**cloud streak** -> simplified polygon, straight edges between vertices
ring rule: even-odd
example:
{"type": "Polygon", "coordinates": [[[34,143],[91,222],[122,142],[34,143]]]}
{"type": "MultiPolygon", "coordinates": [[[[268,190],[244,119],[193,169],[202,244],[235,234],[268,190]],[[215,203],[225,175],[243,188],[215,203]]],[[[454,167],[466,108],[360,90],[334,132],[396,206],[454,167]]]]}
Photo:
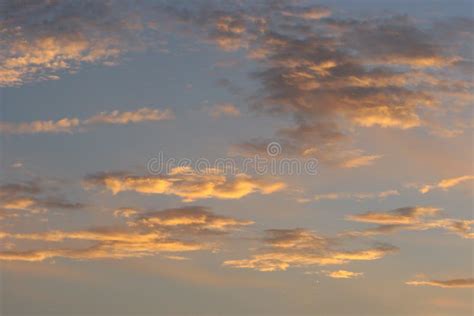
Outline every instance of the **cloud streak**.
{"type": "Polygon", "coordinates": [[[348,220],[365,223],[378,224],[376,227],[358,231],[345,232],[341,235],[358,236],[372,236],[382,234],[388,234],[405,230],[422,231],[432,229],[442,229],[457,235],[463,238],[470,239],[474,238],[471,226],[474,225],[474,220],[464,220],[447,218],[435,219],[431,218],[440,214],[440,209],[432,207],[423,207],[418,206],[414,207],[408,207],[400,208],[385,212],[367,212],[362,214],[346,216],[348,220]]]}
{"type": "Polygon", "coordinates": [[[424,194],[429,192],[434,189],[440,189],[446,191],[453,187],[461,184],[465,182],[470,181],[474,179],[474,175],[466,175],[462,176],[451,178],[444,179],[434,184],[429,184],[423,185],[419,187],[419,191],[424,194]]]}
{"type": "Polygon", "coordinates": [[[70,202],[62,196],[58,196],[58,194],[52,194],[42,186],[41,186],[39,181],[28,181],[30,182],[14,183],[9,183],[0,185],[0,219],[3,219],[30,215],[44,213],[50,210],[77,210],[82,209],[86,206],[81,203],[70,202]]]}
{"type": "Polygon", "coordinates": [[[234,104],[230,103],[219,103],[208,109],[208,112],[211,117],[216,118],[227,116],[228,117],[238,117],[241,115],[240,111],[234,104]]]}
{"type": "Polygon", "coordinates": [[[363,273],[359,272],[355,272],[344,270],[337,270],[335,271],[325,271],[325,274],[330,277],[332,278],[339,279],[350,279],[359,277],[363,275],[363,273]]]}
{"type": "Polygon", "coordinates": [[[469,278],[465,279],[461,279],[439,280],[419,280],[407,281],[406,283],[407,285],[418,286],[427,286],[445,288],[473,288],[474,286],[474,279],[472,278],[469,278]]]}
{"type": "Polygon", "coordinates": [[[246,221],[217,215],[204,208],[195,206],[176,209],[170,209],[139,214],[130,215],[127,227],[107,227],[73,231],[65,231],[57,230],[35,233],[22,233],[0,232],[0,239],[40,241],[49,243],[49,247],[35,250],[18,250],[0,251],[0,260],[7,261],[42,261],[52,258],[64,258],[80,260],[107,259],[118,259],[149,256],[161,253],[173,253],[215,249],[217,243],[205,240],[203,233],[208,235],[229,233],[242,227],[253,224],[253,221],[246,221]],[[69,241],[79,241],[93,244],[82,248],[70,246],[69,241]],[[52,244],[62,243],[63,247],[52,246],[52,244]]]}
{"type": "Polygon", "coordinates": [[[383,199],[390,196],[397,196],[401,194],[396,190],[388,190],[374,193],[370,192],[359,192],[355,193],[341,192],[335,192],[315,195],[313,198],[315,201],[328,200],[338,200],[353,199],[357,200],[376,199],[383,199]]]}
{"type": "Polygon", "coordinates": [[[368,261],[380,259],[386,255],[397,251],[396,247],[389,245],[378,245],[372,248],[356,250],[341,250],[335,248],[331,239],[316,234],[307,230],[301,229],[277,229],[266,231],[266,236],[264,240],[265,246],[256,254],[252,255],[249,259],[229,260],[224,261],[223,265],[235,268],[241,268],[252,269],[263,272],[280,271],[284,271],[292,267],[304,267],[334,265],[346,264],[352,261],[368,261]]]}
{"type": "Polygon", "coordinates": [[[175,119],[172,111],[168,109],[163,110],[148,108],[141,108],[135,111],[128,111],[122,112],[117,110],[109,112],[102,112],[84,120],[76,118],[63,118],[56,121],[51,120],[43,121],[37,121],[16,123],[8,122],[0,122],[0,132],[7,134],[36,134],[51,133],[55,134],[60,133],[71,133],[87,129],[92,126],[109,125],[124,125],[145,122],[152,122],[175,119]]]}

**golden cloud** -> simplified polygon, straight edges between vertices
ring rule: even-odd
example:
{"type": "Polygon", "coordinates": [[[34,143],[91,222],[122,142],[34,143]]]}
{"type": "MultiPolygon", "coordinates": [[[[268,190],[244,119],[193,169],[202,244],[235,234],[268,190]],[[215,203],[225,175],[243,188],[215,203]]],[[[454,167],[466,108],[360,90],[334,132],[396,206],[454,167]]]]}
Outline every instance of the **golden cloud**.
{"type": "Polygon", "coordinates": [[[85,120],[83,123],[85,125],[101,125],[105,124],[118,125],[124,125],[132,123],[136,123],[150,121],[158,121],[174,119],[174,113],[169,109],[161,110],[157,109],[145,108],[146,107],[133,111],[121,112],[116,110],[109,112],[102,112],[85,120]]]}
{"type": "Polygon", "coordinates": [[[370,228],[363,230],[346,232],[341,235],[358,236],[369,236],[381,234],[386,234],[406,230],[421,231],[431,229],[443,229],[460,236],[464,238],[470,239],[474,238],[474,232],[471,232],[471,227],[474,223],[474,220],[461,220],[448,218],[436,219],[426,219],[426,218],[440,215],[440,209],[432,207],[423,207],[417,206],[415,207],[406,207],[393,210],[386,212],[369,212],[361,214],[347,216],[347,219],[358,222],[380,224],[374,228],[370,228]]]}
{"type": "Polygon", "coordinates": [[[358,261],[377,260],[392,252],[397,251],[396,247],[388,245],[382,245],[368,249],[347,251],[335,249],[330,239],[318,235],[306,230],[300,229],[295,229],[291,230],[273,230],[267,231],[267,238],[265,238],[265,248],[261,249],[260,253],[253,255],[249,259],[231,260],[224,261],[223,265],[235,268],[247,268],[265,272],[274,271],[284,271],[291,267],[308,267],[316,265],[320,266],[344,264],[353,261],[358,261]]]}
{"type": "Polygon", "coordinates": [[[57,195],[57,192],[53,197],[42,187],[38,181],[29,181],[31,182],[17,183],[11,183],[0,185],[0,218],[17,217],[22,215],[43,213],[51,209],[59,209],[68,210],[81,209],[86,206],[81,203],[73,203],[62,197],[57,195]]]}
{"type": "Polygon", "coordinates": [[[80,121],[76,118],[65,118],[55,121],[50,120],[46,121],[39,121],[16,123],[4,122],[0,122],[0,132],[7,134],[27,134],[50,133],[72,133],[74,129],[80,125],[80,121]]]}
{"type": "Polygon", "coordinates": [[[262,194],[270,194],[281,190],[285,188],[285,183],[277,181],[273,182],[252,177],[245,174],[238,174],[232,178],[226,176],[223,172],[216,169],[208,169],[201,172],[195,171],[188,167],[184,168],[175,167],[171,170],[169,174],[156,176],[137,176],[119,172],[113,173],[99,173],[86,177],[85,182],[86,187],[98,186],[109,190],[114,194],[125,191],[132,191],[144,194],[152,194],[175,195],[181,197],[185,202],[189,202],[199,199],[213,198],[222,199],[239,199],[254,192],[258,192],[262,194]]]}
{"type": "Polygon", "coordinates": [[[381,158],[383,156],[379,155],[363,155],[353,158],[351,158],[341,163],[340,166],[344,168],[354,168],[371,165],[374,161],[381,158]]]}
{"type": "Polygon", "coordinates": [[[363,273],[359,272],[353,272],[345,270],[338,270],[334,271],[325,271],[326,275],[332,278],[341,279],[349,279],[359,277],[363,275],[363,273]]]}
{"type": "Polygon", "coordinates": [[[354,221],[370,223],[383,224],[389,225],[408,224],[417,223],[421,217],[428,216],[432,216],[437,214],[440,210],[436,208],[432,207],[406,207],[393,210],[389,212],[368,212],[363,214],[355,215],[349,215],[347,219],[354,221]]]}
{"type": "Polygon", "coordinates": [[[437,183],[433,184],[429,184],[423,185],[419,187],[419,191],[424,194],[434,189],[438,189],[447,190],[452,187],[456,186],[464,182],[466,182],[474,179],[474,175],[465,175],[463,176],[456,177],[452,178],[449,178],[441,180],[437,183]]]}
{"type": "Polygon", "coordinates": [[[253,221],[245,220],[241,220],[229,217],[221,216],[215,214],[211,212],[206,208],[198,206],[190,206],[181,208],[169,209],[161,211],[148,212],[142,215],[138,216],[134,223],[137,225],[143,225],[147,227],[162,228],[182,228],[196,232],[200,231],[205,232],[211,232],[215,231],[220,232],[224,232],[236,229],[245,226],[253,224],[253,221]]]}
{"type": "Polygon", "coordinates": [[[385,198],[389,196],[396,196],[400,194],[397,190],[388,190],[374,193],[368,192],[359,192],[355,193],[339,192],[335,192],[315,195],[313,198],[315,201],[328,200],[353,199],[360,200],[370,199],[374,199],[378,198],[381,199],[385,198]]]}
{"type": "Polygon", "coordinates": [[[466,279],[462,279],[440,280],[419,280],[407,281],[406,283],[407,285],[422,286],[428,286],[446,288],[473,288],[474,286],[474,279],[472,278],[468,278],[466,279]]]}
{"type": "Polygon", "coordinates": [[[87,126],[96,125],[123,125],[151,121],[156,121],[169,120],[174,118],[174,115],[172,111],[168,109],[163,110],[147,108],[141,108],[135,111],[121,112],[116,110],[109,112],[102,112],[96,115],[82,121],[76,118],[65,118],[55,121],[50,120],[46,121],[38,121],[17,123],[5,122],[0,122],[0,132],[8,134],[29,134],[52,133],[72,133],[79,130],[84,130],[87,126]]]}
{"type": "MultiPolygon", "coordinates": [[[[184,208],[163,210],[138,214],[138,212],[130,213],[129,208],[120,210],[126,210],[130,220],[127,227],[121,228],[109,227],[72,231],[55,230],[35,233],[24,233],[0,232],[0,239],[9,240],[26,240],[44,242],[48,243],[49,247],[36,250],[10,250],[0,251],[0,260],[11,261],[40,261],[58,257],[81,260],[102,259],[116,259],[149,256],[165,253],[185,252],[203,250],[214,250],[217,242],[206,240],[214,234],[224,234],[254,223],[250,221],[240,220],[229,217],[217,215],[202,207],[191,206],[184,208]],[[80,248],[69,243],[71,240],[92,245],[80,248]],[[63,244],[62,248],[55,245],[59,243],[63,244]],[[193,241],[185,240],[187,238],[193,239],[193,241]]],[[[181,256],[172,256],[176,258],[181,256]]]]}
{"type": "MultiPolygon", "coordinates": [[[[143,11],[137,14],[139,10],[127,11],[123,4],[101,3],[92,2],[86,4],[54,2],[42,0],[33,3],[24,3],[20,5],[13,3],[5,4],[3,10],[10,13],[12,17],[2,23],[2,31],[4,35],[0,41],[3,48],[0,57],[0,86],[11,86],[20,85],[31,81],[52,80],[59,79],[58,72],[63,71],[75,72],[83,64],[98,64],[111,65],[115,64],[120,56],[127,52],[146,47],[146,42],[141,34],[147,24],[143,11]],[[34,20],[27,19],[32,16],[36,16],[34,20]],[[90,13],[84,15],[84,10],[90,13]]],[[[156,34],[152,28],[148,28],[147,32],[156,34]]]]}

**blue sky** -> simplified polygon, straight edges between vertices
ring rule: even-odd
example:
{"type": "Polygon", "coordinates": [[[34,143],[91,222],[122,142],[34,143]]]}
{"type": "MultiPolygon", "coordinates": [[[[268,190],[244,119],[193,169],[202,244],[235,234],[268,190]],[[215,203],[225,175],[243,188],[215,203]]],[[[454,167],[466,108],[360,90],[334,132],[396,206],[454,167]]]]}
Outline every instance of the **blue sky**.
{"type": "Polygon", "coordinates": [[[71,1],[4,2],[0,19],[0,147],[0,311],[2,315],[333,315],[472,315],[472,237],[472,68],[472,1],[279,1],[275,2],[71,1]],[[300,164],[317,159],[317,174],[260,173],[253,168],[232,173],[218,169],[198,170],[196,160],[231,159],[239,167],[243,159],[257,157],[278,163],[287,158],[300,164]],[[146,164],[161,153],[168,158],[191,160],[190,166],[153,174],[146,164]],[[276,142],[282,151],[272,157],[267,145],[276,142]]]}

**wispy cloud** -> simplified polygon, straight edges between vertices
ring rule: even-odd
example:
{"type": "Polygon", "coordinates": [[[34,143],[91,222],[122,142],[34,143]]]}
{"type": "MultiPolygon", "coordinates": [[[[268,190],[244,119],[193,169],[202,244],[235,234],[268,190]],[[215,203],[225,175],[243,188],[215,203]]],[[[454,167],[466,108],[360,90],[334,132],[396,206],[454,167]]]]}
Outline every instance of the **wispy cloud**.
{"type": "Polygon", "coordinates": [[[7,261],[41,261],[51,258],[59,257],[82,260],[101,259],[117,259],[148,256],[163,253],[187,252],[201,250],[213,250],[216,246],[215,242],[207,241],[203,236],[210,236],[217,234],[229,233],[241,227],[253,224],[253,221],[246,221],[217,215],[204,208],[196,206],[150,212],[142,214],[130,215],[127,227],[107,227],[73,231],[54,230],[36,233],[24,233],[0,232],[0,239],[15,240],[28,240],[48,242],[48,247],[35,250],[20,250],[0,251],[0,260],[7,261]],[[68,241],[73,240],[88,242],[93,242],[93,245],[83,248],[71,245],[68,241]],[[53,245],[61,242],[62,248],[53,245]]]}
{"type": "Polygon", "coordinates": [[[222,264],[235,268],[243,268],[252,269],[265,272],[272,271],[284,271],[291,267],[306,267],[344,264],[353,261],[361,261],[376,260],[381,258],[390,253],[397,251],[396,247],[389,245],[378,245],[372,248],[357,250],[344,250],[336,249],[330,238],[318,235],[310,231],[302,229],[276,229],[266,231],[265,246],[258,253],[253,255],[249,259],[227,260],[222,264]]]}
{"type": "Polygon", "coordinates": [[[332,278],[339,279],[348,279],[360,277],[364,274],[360,272],[355,272],[344,270],[336,270],[334,271],[324,271],[324,273],[328,276],[332,278]]]}
{"type": "Polygon", "coordinates": [[[71,202],[56,192],[52,193],[47,190],[41,185],[40,181],[28,181],[30,182],[10,183],[0,185],[0,220],[5,218],[18,217],[25,215],[44,213],[50,210],[75,210],[84,208],[85,204],[71,202]]]}
{"type": "Polygon", "coordinates": [[[233,117],[237,117],[241,115],[240,111],[234,104],[230,103],[219,103],[207,109],[208,112],[210,116],[214,118],[218,118],[224,116],[233,117]]]}
{"type": "Polygon", "coordinates": [[[63,118],[56,121],[51,120],[43,121],[37,121],[16,123],[6,122],[0,122],[0,132],[7,134],[28,134],[51,133],[72,133],[73,130],[79,127],[80,123],[79,119],[75,118],[63,118]]]}
{"type": "Polygon", "coordinates": [[[89,126],[110,125],[124,125],[150,121],[149,122],[175,119],[172,111],[168,109],[163,110],[147,108],[141,108],[135,111],[129,111],[121,112],[116,110],[109,112],[102,112],[87,119],[83,120],[76,118],[63,118],[56,121],[51,120],[43,121],[37,121],[16,123],[8,122],[0,122],[0,132],[7,134],[30,134],[53,133],[72,133],[81,130],[86,130],[89,126]]]}
{"type": "Polygon", "coordinates": [[[470,239],[474,238],[474,233],[470,227],[474,224],[474,220],[466,220],[446,218],[437,219],[432,217],[440,215],[440,209],[432,207],[418,207],[408,207],[400,208],[385,212],[367,212],[362,214],[346,216],[348,220],[379,225],[374,228],[368,228],[364,230],[346,232],[342,235],[361,236],[370,236],[382,234],[388,234],[400,231],[407,230],[422,231],[432,229],[443,229],[460,236],[464,238],[470,239]]]}
{"type": "Polygon", "coordinates": [[[474,175],[466,175],[462,176],[451,178],[444,179],[434,184],[415,185],[419,190],[420,192],[424,194],[430,192],[430,191],[435,189],[448,190],[453,187],[474,179],[474,175]]]}
{"type": "Polygon", "coordinates": [[[417,280],[407,281],[406,283],[407,285],[420,286],[428,286],[444,288],[473,288],[474,286],[474,279],[472,278],[468,278],[464,279],[460,279],[440,280],[417,280]]]}
{"type": "Polygon", "coordinates": [[[356,168],[364,166],[368,166],[374,163],[374,162],[382,157],[382,155],[363,155],[358,157],[350,158],[342,162],[340,166],[344,168],[356,168]]]}
{"type": "Polygon", "coordinates": [[[314,195],[313,199],[316,201],[327,200],[356,199],[355,200],[378,199],[383,199],[390,196],[397,196],[401,194],[396,190],[386,190],[386,191],[371,193],[373,192],[358,192],[354,193],[346,192],[334,192],[314,195]]]}
{"type": "Polygon", "coordinates": [[[131,111],[121,112],[116,110],[109,112],[102,112],[83,121],[82,125],[124,125],[133,123],[137,123],[149,121],[156,121],[169,120],[174,119],[174,113],[169,109],[161,110],[157,109],[145,108],[141,108],[135,111],[131,111]]]}

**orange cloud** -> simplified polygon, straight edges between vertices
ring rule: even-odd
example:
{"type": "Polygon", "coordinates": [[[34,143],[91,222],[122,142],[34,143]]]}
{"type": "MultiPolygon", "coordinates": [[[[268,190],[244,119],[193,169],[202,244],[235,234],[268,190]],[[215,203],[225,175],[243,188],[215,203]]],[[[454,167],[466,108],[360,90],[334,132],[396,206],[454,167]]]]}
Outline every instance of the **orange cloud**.
{"type": "Polygon", "coordinates": [[[331,15],[331,10],[328,9],[328,8],[315,6],[313,7],[291,8],[291,10],[289,11],[283,11],[281,15],[295,17],[304,19],[313,20],[318,20],[327,17],[331,15]]]}
{"type": "Polygon", "coordinates": [[[474,179],[474,175],[465,175],[463,176],[462,176],[451,178],[444,179],[435,184],[431,184],[423,185],[419,187],[419,191],[424,194],[434,189],[438,189],[447,190],[464,182],[466,182],[474,179]]]}
{"type": "Polygon", "coordinates": [[[438,219],[427,219],[425,218],[439,215],[440,211],[438,208],[430,207],[406,207],[384,212],[369,212],[361,214],[347,216],[347,219],[359,222],[379,224],[379,226],[359,231],[352,231],[344,233],[341,235],[356,236],[369,236],[381,234],[386,234],[404,230],[417,230],[421,231],[431,229],[443,229],[467,239],[474,239],[474,232],[471,232],[471,227],[474,223],[474,220],[462,220],[446,218],[438,219]]]}
{"type": "Polygon", "coordinates": [[[284,271],[291,267],[308,267],[316,265],[322,266],[327,265],[337,265],[355,261],[377,260],[398,249],[392,246],[379,246],[368,249],[347,251],[334,249],[331,240],[302,229],[294,229],[292,230],[271,230],[266,232],[268,236],[265,240],[266,247],[262,249],[260,253],[253,255],[249,259],[231,260],[224,261],[223,265],[235,268],[247,268],[265,272],[276,271],[284,271]]]}
{"type": "Polygon", "coordinates": [[[420,119],[417,114],[404,108],[397,109],[396,107],[380,106],[378,107],[368,108],[357,111],[353,118],[353,121],[360,126],[369,127],[377,125],[383,127],[397,127],[403,129],[407,129],[415,127],[420,125],[421,123],[420,119]]]}
{"type": "Polygon", "coordinates": [[[88,126],[95,125],[123,125],[151,121],[169,120],[174,118],[174,115],[171,110],[167,109],[163,110],[147,108],[142,108],[135,111],[121,112],[116,110],[111,112],[102,112],[96,115],[82,121],[76,118],[64,118],[57,121],[38,121],[17,123],[5,122],[0,122],[0,132],[8,134],[29,134],[52,133],[71,133],[83,129],[88,126]]]}
{"type": "Polygon", "coordinates": [[[143,225],[148,227],[163,228],[183,228],[187,230],[213,232],[211,231],[223,232],[235,229],[241,227],[253,224],[253,221],[241,220],[229,217],[221,216],[211,213],[207,208],[196,206],[178,208],[161,211],[148,212],[138,217],[134,223],[137,225],[143,225]]]}
{"type": "Polygon", "coordinates": [[[440,280],[429,280],[425,281],[421,280],[417,280],[410,281],[404,282],[408,285],[421,286],[428,286],[446,288],[473,288],[474,286],[474,279],[472,278],[468,278],[466,279],[462,279],[440,280]]]}
{"type": "Polygon", "coordinates": [[[208,109],[208,111],[209,115],[215,118],[218,118],[222,116],[237,117],[241,115],[240,111],[234,104],[230,103],[219,103],[208,109]]]}
{"type": "Polygon", "coordinates": [[[78,203],[72,203],[63,197],[59,196],[56,191],[52,197],[49,192],[42,187],[38,181],[29,181],[31,182],[17,183],[12,183],[0,185],[0,219],[11,217],[18,217],[22,215],[36,214],[43,213],[51,209],[59,209],[68,210],[81,209],[85,207],[85,205],[78,203]]]}
{"type": "Polygon", "coordinates": [[[114,216],[116,217],[120,217],[129,218],[135,216],[137,213],[137,211],[132,208],[121,208],[114,211],[114,216]]]}
{"type": "Polygon", "coordinates": [[[182,168],[176,167],[170,171],[168,175],[152,176],[136,176],[125,173],[100,173],[86,177],[85,182],[86,187],[96,186],[103,187],[109,190],[114,194],[124,191],[133,191],[145,194],[154,194],[175,195],[181,197],[185,202],[189,202],[199,199],[213,198],[222,199],[239,199],[254,192],[259,192],[262,194],[270,194],[282,190],[286,185],[282,182],[273,182],[251,177],[245,174],[238,174],[232,178],[226,176],[220,171],[216,169],[209,169],[202,172],[198,172],[188,168],[182,168]]]}
{"type": "Polygon", "coordinates": [[[366,156],[361,156],[353,158],[350,159],[341,163],[341,167],[346,168],[354,168],[371,165],[375,160],[379,159],[383,156],[381,155],[364,155],[366,156]]]}
{"type": "Polygon", "coordinates": [[[328,200],[353,199],[360,200],[371,199],[375,199],[377,198],[382,199],[391,196],[399,195],[399,192],[396,190],[388,190],[380,192],[375,193],[365,192],[352,193],[340,192],[335,192],[315,195],[313,198],[315,201],[328,200]]]}
{"type": "Polygon", "coordinates": [[[74,129],[78,127],[80,123],[79,119],[75,118],[65,118],[55,121],[50,120],[46,121],[38,121],[18,123],[0,122],[0,132],[8,134],[27,134],[50,133],[72,133],[74,129]]]}
{"type": "MultiPolygon", "coordinates": [[[[1,40],[2,47],[7,48],[2,51],[0,66],[0,86],[11,86],[20,85],[31,81],[52,80],[60,79],[58,75],[61,71],[75,72],[83,64],[93,64],[114,65],[124,53],[135,50],[143,49],[148,45],[141,34],[147,24],[143,10],[130,10],[121,3],[88,3],[88,14],[83,16],[83,5],[78,3],[68,4],[59,2],[37,1],[33,4],[27,3],[20,6],[13,4],[6,4],[3,10],[11,13],[11,18],[2,23],[2,31],[4,35],[1,40]],[[36,16],[35,21],[28,18],[32,16],[36,16]]],[[[147,33],[157,35],[152,28],[147,28],[147,33]]]]}
{"type": "Polygon", "coordinates": [[[326,275],[332,278],[341,279],[347,279],[359,277],[363,275],[363,273],[359,272],[353,272],[345,270],[338,270],[334,271],[325,271],[326,275]]]}
{"type": "Polygon", "coordinates": [[[162,252],[175,252],[194,251],[206,248],[200,244],[179,241],[159,240],[151,242],[138,242],[131,239],[126,242],[116,242],[100,243],[89,248],[75,249],[54,249],[26,251],[0,251],[0,261],[43,261],[47,259],[60,257],[65,258],[81,260],[104,259],[118,259],[147,256],[162,252]]]}
{"type": "MultiPolygon", "coordinates": [[[[27,240],[44,242],[48,243],[48,247],[35,250],[16,250],[0,251],[0,261],[41,261],[51,258],[60,257],[80,260],[103,259],[116,259],[149,256],[161,253],[185,252],[203,250],[211,250],[216,249],[216,242],[207,240],[217,234],[221,235],[254,223],[253,222],[217,215],[202,207],[192,206],[190,207],[144,213],[140,215],[128,212],[129,218],[128,227],[122,228],[108,227],[74,231],[66,231],[56,230],[33,233],[0,232],[0,239],[9,240],[27,240]],[[81,248],[71,245],[69,241],[76,241],[93,245],[81,248]],[[61,242],[62,248],[56,245],[61,242]],[[185,240],[188,238],[194,241],[185,240]]],[[[171,256],[176,260],[181,260],[180,256],[171,256]]]]}
{"type": "Polygon", "coordinates": [[[147,108],[143,107],[135,111],[121,112],[116,110],[109,112],[102,112],[85,120],[83,123],[85,125],[100,125],[107,124],[120,125],[124,125],[132,123],[136,123],[150,121],[158,121],[174,119],[174,115],[172,111],[168,109],[163,110],[147,108]]]}
{"type": "Polygon", "coordinates": [[[368,212],[363,214],[355,215],[349,215],[348,219],[355,221],[370,223],[393,225],[402,224],[409,224],[416,223],[421,217],[426,216],[432,216],[438,213],[439,209],[431,207],[407,207],[393,210],[389,212],[368,212]]]}

